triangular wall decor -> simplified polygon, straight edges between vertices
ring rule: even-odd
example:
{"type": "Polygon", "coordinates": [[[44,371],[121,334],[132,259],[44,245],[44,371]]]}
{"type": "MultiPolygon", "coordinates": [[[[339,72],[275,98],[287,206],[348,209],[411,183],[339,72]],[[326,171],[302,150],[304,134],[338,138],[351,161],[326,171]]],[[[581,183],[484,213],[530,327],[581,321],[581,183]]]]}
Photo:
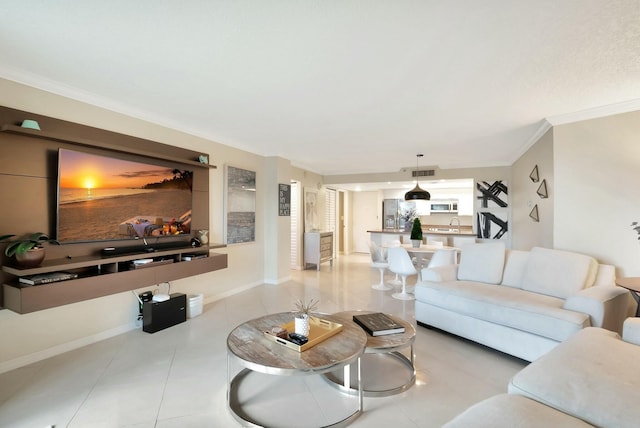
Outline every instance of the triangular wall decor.
{"type": "Polygon", "coordinates": [[[543,179],[542,182],[536,191],[540,198],[546,198],[548,197],[548,193],[545,179],[543,179]]]}
{"type": "Polygon", "coordinates": [[[539,222],[539,216],[537,204],[533,206],[533,208],[529,214],[530,218],[532,218],[535,222],[539,222]]]}
{"type": "Polygon", "coordinates": [[[531,172],[529,176],[532,181],[532,182],[537,183],[539,180],[539,176],[538,169],[537,165],[536,165],[531,172]]]}

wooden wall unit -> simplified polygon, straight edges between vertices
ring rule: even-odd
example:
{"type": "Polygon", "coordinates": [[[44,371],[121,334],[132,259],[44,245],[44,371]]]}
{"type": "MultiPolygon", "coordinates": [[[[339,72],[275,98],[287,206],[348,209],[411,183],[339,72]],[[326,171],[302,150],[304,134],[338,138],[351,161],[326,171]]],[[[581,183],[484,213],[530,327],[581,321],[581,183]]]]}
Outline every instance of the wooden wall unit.
{"type": "MultiPolygon", "coordinates": [[[[209,171],[216,166],[198,163],[198,152],[4,107],[0,107],[0,197],[3,207],[0,211],[0,234],[19,234],[41,231],[55,237],[56,223],[57,158],[59,148],[75,149],[135,161],[150,162],[173,168],[193,170],[192,235],[199,229],[209,229],[209,171]],[[42,131],[19,128],[23,119],[38,120],[42,131]]],[[[116,247],[145,246],[141,241],[133,240],[75,243],[58,245],[47,245],[47,257],[40,268],[22,270],[11,266],[12,261],[2,254],[2,270],[0,274],[4,299],[0,299],[0,306],[22,313],[63,305],[212,271],[227,268],[227,255],[208,251],[224,245],[213,245],[190,249],[191,236],[181,235],[162,239],[163,244],[174,244],[174,248],[152,253],[130,254],[102,259],[101,250],[107,246],[116,247]],[[46,285],[22,288],[17,287],[19,276],[77,268],[85,275],[77,279],[46,285]],[[111,274],[95,275],[96,266],[116,263],[123,267],[135,258],[164,257],[173,258],[174,263],[137,270],[117,270],[111,274]],[[186,262],[182,261],[182,254],[197,251],[210,257],[186,262]]]]}

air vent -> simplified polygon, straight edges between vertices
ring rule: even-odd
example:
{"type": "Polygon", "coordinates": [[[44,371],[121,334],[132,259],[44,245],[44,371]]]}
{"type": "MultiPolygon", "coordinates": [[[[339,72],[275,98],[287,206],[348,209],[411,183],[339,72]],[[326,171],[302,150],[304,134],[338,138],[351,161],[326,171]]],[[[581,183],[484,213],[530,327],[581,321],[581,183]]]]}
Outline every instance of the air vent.
{"type": "Polygon", "coordinates": [[[412,171],[412,177],[430,177],[435,176],[435,170],[431,170],[424,170],[412,171]]]}

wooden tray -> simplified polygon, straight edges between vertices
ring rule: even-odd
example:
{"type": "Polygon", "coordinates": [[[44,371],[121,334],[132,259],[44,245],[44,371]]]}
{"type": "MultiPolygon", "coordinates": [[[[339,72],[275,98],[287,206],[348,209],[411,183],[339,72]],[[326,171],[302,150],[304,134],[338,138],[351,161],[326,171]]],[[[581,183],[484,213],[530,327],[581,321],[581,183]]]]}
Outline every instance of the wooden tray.
{"type": "MultiPolygon", "coordinates": [[[[268,339],[280,344],[290,349],[302,352],[312,347],[343,330],[343,325],[338,323],[314,317],[310,318],[310,330],[308,338],[308,342],[301,346],[289,341],[290,340],[283,339],[264,331],[264,336],[268,339]]],[[[290,332],[295,332],[295,321],[290,322],[280,326],[290,332]]]]}

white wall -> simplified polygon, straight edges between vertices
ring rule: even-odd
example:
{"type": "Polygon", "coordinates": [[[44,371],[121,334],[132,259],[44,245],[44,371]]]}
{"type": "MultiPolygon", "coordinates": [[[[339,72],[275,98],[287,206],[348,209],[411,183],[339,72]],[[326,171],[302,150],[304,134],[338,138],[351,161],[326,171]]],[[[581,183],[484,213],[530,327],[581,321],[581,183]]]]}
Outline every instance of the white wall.
{"type": "Polygon", "coordinates": [[[553,188],[555,194],[554,225],[554,243],[556,248],[579,251],[592,255],[602,262],[617,265],[617,276],[640,276],[640,243],[630,227],[631,221],[640,221],[640,111],[606,117],[554,127],[554,170],[555,182],[553,188]]]}
{"type": "Polygon", "coordinates": [[[366,231],[371,230],[381,230],[382,193],[378,191],[365,191],[361,192],[352,192],[353,202],[353,215],[354,219],[353,238],[353,252],[368,253],[369,249],[370,234],[366,231]]]}
{"type": "Polygon", "coordinates": [[[512,170],[511,196],[512,216],[512,229],[514,233],[512,237],[512,249],[529,250],[535,246],[553,248],[554,212],[554,202],[555,198],[554,185],[553,131],[549,130],[519,159],[514,164],[512,170]],[[546,180],[549,198],[545,199],[540,198],[536,192],[543,179],[546,180]],[[529,177],[532,171],[537,165],[540,182],[534,183],[529,177]],[[533,221],[529,215],[536,204],[538,208],[539,222],[533,221]]]}

